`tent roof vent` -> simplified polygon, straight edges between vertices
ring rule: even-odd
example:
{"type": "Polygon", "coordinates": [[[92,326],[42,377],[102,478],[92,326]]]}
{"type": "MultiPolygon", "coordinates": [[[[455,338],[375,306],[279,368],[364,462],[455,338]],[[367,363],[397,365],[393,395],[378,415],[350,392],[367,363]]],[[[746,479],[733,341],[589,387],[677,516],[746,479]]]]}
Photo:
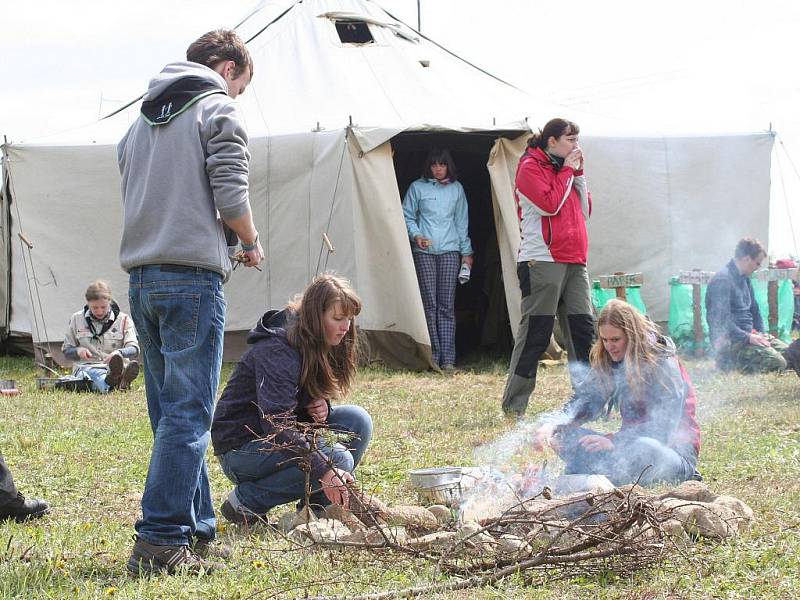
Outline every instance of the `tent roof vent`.
{"type": "Polygon", "coordinates": [[[375,41],[369,29],[369,26],[364,21],[350,20],[341,20],[338,19],[334,21],[340,41],[345,44],[371,44],[375,41]]]}

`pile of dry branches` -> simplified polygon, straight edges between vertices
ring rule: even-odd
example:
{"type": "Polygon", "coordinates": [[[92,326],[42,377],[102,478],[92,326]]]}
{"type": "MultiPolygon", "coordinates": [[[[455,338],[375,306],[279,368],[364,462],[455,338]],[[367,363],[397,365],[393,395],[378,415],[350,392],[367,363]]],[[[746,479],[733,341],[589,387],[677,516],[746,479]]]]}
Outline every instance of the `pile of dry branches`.
{"type": "MultiPolygon", "coordinates": [[[[399,553],[434,564],[437,572],[449,575],[448,581],[427,586],[367,595],[362,598],[409,597],[491,584],[511,575],[520,574],[530,582],[611,571],[618,575],[625,575],[652,565],[661,560],[671,541],[670,534],[677,535],[673,510],[656,497],[648,495],[636,486],[599,493],[584,493],[556,499],[547,487],[535,497],[523,499],[498,516],[464,524],[437,514],[429,516],[425,507],[387,507],[375,498],[352,486],[350,496],[350,511],[333,506],[314,529],[308,521],[315,520],[310,511],[289,527],[297,528],[286,536],[297,547],[318,547],[367,551],[375,556],[399,553]],[[321,533],[323,526],[334,532],[333,536],[321,533]]],[[[323,439],[331,434],[321,425],[293,423],[293,427],[301,429],[308,440],[308,447],[298,453],[296,445],[288,458],[308,474],[311,464],[310,456],[331,442],[323,439]]],[[[274,450],[287,451],[279,442],[282,423],[272,422],[274,434],[268,441],[274,450]]],[[[678,524],[679,534],[684,535],[683,526],[678,524]]],[[[312,482],[308,480],[306,501],[312,482]]]]}

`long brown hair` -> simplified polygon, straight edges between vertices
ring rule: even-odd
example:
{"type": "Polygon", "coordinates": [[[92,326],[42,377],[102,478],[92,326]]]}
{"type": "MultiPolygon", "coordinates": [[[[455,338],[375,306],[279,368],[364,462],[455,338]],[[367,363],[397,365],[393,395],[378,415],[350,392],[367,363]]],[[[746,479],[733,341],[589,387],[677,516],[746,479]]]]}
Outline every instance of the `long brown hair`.
{"type": "Polygon", "coordinates": [[[345,396],[353,384],[357,368],[358,347],[355,318],[361,311],[361,301],[346,279],[330,273],[324,273],[315,277],[303,294],[287,307],[297,315],[287,332],[289,343],[301,352],[303,359],[300,386],[311,398],[331,400],[345,396]],[[324,318],[325,312],[338,301],[345,314],[352,319],[350,327],[341,342],[335,346],[329,346],[325,341],[324,318]]]}
{"type": "Polygon", "coordinates": [[[590,352],[590,363],[592,368],[599,373],[607,386],[611,387],[613,378],[612,369],[613,360],[604,347],[599,332],[600,327],[606,325],[620,329],[628,339],[624,359],[628,384],[635,398],[640,400],[647,382],[657,371],[656,366],[662,354],[658,344],[661,335],[654,323],[647,318],[631,305],[621,300],[612,299],[605,305],[597,319],[598,336],[590,352]]]}

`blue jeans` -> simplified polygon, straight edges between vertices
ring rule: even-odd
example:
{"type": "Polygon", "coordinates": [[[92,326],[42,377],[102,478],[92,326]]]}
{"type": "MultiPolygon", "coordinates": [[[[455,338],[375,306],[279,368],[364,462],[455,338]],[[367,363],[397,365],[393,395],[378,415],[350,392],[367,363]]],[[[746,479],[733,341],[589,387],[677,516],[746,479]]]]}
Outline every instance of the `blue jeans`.
{"type": "Polygon", "coordinates": [[[88,366],[79,366],[74,369],[73,376],[81,377],[84,375],[91,379],[94,391],[104,394],[109,392],[110,386],[106,383],[105,379],[108,373],[108,367],[88,366]]]}
{"type": "Polygon", "coordinates": [[[565,474],[594,474],[605,475],[614,485],[623,485],[639,480],[641,485],[649,485],[661,482],[682,482],[691,479],[695,472],[695,464],[654,438],[646,437],[638,437],[628,440],[614,440],[614,449],[610,451],[587,452],[579,442],[582,437],[588,435],[604,435],[587,428],[565,427],[558,432],[559,455],[565,462],[565,474]]]}
{"type": "MultiPolygon", "coordinates": [[[[254,513],[263,514],[275,506],[303,499],[305,495],[305,473],[287,459],[286,455],[271,451],[269,443],[259,440],[253,440],[234,450],[229,451],[219,457],[224,473],[234,483],[236,496],[245,507],[254,513]]],[[[353,438],[344,444],[338,442],[332,446],[324,446],[320,449],[328,456],[336,467],[352,473],[358,465],[372,437],[372,421],[370,416],[362,407],[347,405],[333,407],[327,419],[331,429],[353,433],[353,438]]],[[[321,491],[319,482],[311,480],[312,492],[310,499],[312,504],[324,506],[330,503],[321,491]]]]}
{"type": "Polygon", "coordinates": [[[154,442],[142,502],[142,517],[135,525],[138,535],[149,543],[163,545],[183,545],[192,543],[192,536],[213,540],[216,525],[206,464],[204,458],[210,438],[210,431],[221,366],[226,302],[223,295],[221,275],[205,269],[170,265],[153,265],[131,269],[129,297],[132,316],[139,335],[142,351],[147,402],[154,442]]]}

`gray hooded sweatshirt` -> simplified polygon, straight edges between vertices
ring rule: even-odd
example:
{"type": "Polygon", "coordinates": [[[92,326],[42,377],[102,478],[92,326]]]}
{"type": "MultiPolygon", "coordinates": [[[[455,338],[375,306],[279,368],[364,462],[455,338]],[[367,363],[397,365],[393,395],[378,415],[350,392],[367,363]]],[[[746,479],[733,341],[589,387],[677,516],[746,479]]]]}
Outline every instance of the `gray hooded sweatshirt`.
{"type": "Polygon", "coordinates": [[[234,100],[227,96],[227,85],[223,77],[208,67],[193,62],[177,62],[168,65],[151,81],[144,99],[143,112],[117,146],[118,163],[122,177],[123,215],[123,232],[120,249],[120,264],[127,272],[136,266],[170,264],[199,267],[220,273],[227,280],[232,270],[221,220],[230,220],[241,216],[249,210],[247,137],[234,100]],[[170,91],[188,78],[204,89],[190,100],[171,102],[170,91]],[[144,108],[150,100],[160,112],[161,121],[148,119],[144,108]]]}

